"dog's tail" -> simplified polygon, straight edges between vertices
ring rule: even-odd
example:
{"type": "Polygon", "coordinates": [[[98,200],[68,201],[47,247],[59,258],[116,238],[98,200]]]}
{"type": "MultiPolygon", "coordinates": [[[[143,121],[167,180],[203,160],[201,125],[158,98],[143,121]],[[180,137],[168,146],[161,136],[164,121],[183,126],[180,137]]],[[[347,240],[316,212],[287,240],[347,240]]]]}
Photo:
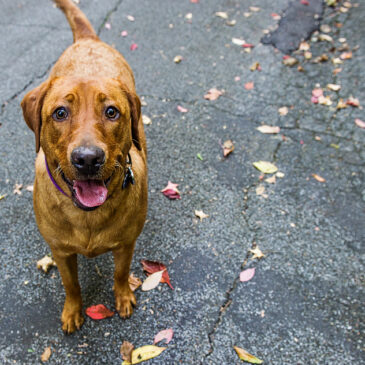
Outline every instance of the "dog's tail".
{"type": "Polygon", "coordinates": [[[78,41],[78,40],[87,38],[98,39],[98,37],[93,28],[91,24],[82,11],[76,6],[72,0],[54,0],[55,4],[63,11],[69,23],[73,33],[74,42],[78,41]]]}

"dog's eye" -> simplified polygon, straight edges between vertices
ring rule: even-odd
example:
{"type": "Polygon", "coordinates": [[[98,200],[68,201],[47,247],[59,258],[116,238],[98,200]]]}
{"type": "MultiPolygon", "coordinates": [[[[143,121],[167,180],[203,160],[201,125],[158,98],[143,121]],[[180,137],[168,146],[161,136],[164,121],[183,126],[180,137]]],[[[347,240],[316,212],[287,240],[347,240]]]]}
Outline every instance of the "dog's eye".
{"type": "Polygon", "coordinates": [[[118,118],[119,116],[119,111],[114,107],[110,106],[105,110],[105,114],[108,119],[114,120],[118,118]]]}
{"type": "Polygon", "coordinates": [[[64,107],[60,107],[56,109],[52,115],[53,119],[60,121],[64,120],[68,117],[68,113],[66,109],[64,107]]]}

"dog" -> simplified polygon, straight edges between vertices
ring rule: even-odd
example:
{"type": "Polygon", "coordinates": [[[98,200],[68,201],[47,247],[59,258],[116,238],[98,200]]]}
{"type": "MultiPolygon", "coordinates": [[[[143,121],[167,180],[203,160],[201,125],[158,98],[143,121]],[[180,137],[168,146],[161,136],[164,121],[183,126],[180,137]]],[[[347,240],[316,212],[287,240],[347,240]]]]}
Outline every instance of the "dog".
{"type": "Polygon", "coordinates": [[[93,257],[109,251],[113,253],[115,266],[114,283],[115,306],[120,316],[124,319],[132,314],[136,301],[128,282],[130,266],[136,240],[143,228],[147,211],[147,156],[145,135],[141,115],[141,104],[135,90],[134,76],[130,67],[120,53],[100,40],[85,15],[71,0],[55,0],[56,5],[63,11],[73,32],[74,43],[66,49],[55,64],[47,80],[25,95],[21,103],[25,122],[35,135],[36,156],[33,201],[36,220],[40,232],[49,245],[61,276],[66,296],[61,318],[63,332],[71,333],[80,328],[84,321],[82,313],[82,301],[77,269],[77,254],[93,257]]]}

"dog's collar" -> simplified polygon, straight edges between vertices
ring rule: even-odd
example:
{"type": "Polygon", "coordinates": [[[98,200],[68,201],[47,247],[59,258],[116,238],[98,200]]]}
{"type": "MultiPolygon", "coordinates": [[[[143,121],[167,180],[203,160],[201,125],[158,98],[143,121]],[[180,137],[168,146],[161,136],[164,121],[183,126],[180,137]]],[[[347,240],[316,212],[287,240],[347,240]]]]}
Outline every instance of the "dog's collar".
{"type": "MultiPolygon", "coordinates": [[[[132,160],[130,154],[131,153],[128,153],[126,162],[127,166],[126,169],[122,186],[122,189],[125,189],[128,185],[130,182],[133,186],[135,183],[134,175],[132,169],[132,160]]],[[[52,182],[57,189],[59,191],[64,195],[70,198],[72,198],[67,194],[63,191],[63,190],[57,183],[53,177],[50,171],[47,161],[46,156],[45,157],[45,164],[47,172],[52,182]]]]}

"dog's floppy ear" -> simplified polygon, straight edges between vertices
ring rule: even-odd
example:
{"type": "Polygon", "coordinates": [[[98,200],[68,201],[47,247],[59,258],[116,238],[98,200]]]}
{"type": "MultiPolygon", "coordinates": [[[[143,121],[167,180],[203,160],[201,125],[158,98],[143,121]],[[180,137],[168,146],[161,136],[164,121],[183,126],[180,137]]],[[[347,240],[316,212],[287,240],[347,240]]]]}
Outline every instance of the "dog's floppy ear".
{"type": "Polygon", "coordinates": [[[49,87],[49,81],[47,80],[37,87],[26,94],[21,103],[24,119],[30,129],[34,132],[35,136],[36,144],[36,151],[38,154],[40,147],[40,143],[41,121],[41,111],[43,103],[44,98],[49,87]]]}
{"type": "Polygon", "coordinates": [[[138,150],[142,150],[139,135],[139,120],[141,116],[141,103],[139,98],[135,92],[130,91],[124,87],[123,88],[123,89],[128,99],[130,110],[131,122],[132,140],[138,150]]]}

